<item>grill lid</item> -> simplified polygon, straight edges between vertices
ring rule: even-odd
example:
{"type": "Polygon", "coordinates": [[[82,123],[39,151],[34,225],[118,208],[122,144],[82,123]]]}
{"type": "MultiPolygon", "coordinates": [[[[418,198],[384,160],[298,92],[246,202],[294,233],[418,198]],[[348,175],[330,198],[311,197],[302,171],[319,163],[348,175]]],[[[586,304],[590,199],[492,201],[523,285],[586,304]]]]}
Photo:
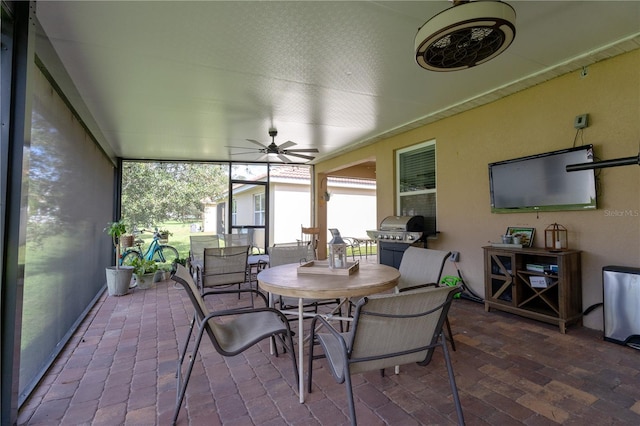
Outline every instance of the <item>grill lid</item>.
{"type": "Polygon", "coordinates": [[[424,228],[424,216],[388,216],[381,222],[380,227],[380,231],[394,231],[417,232],[423,232],[424,228]]]}

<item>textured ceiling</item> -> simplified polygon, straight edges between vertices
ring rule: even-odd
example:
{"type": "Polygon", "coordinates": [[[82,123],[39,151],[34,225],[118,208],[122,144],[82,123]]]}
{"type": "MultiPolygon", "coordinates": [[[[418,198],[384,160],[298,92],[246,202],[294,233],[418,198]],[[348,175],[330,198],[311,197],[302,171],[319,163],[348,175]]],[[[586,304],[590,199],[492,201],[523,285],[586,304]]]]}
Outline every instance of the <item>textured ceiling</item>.
{"type": "Polygon", "coordinates": [[[276,145],[290,140],[299,144],[295,148],[318,148],[317,161],[498,98],[613,55],[640,47],[640,1],[511,1],[517,15],[515,41],[506,52],[490,62],[468,70],[449,73],[434,73],[418,68],[413,56],[414,37],[419,27],[432,16],[452,5],[447,1],[408,2],[330,1],[230,1],[128,1],[46,1],[37,3],[37,18],[45,35],[38,37],[37,54],[110,156],[129,158],[254,161],[264,158],[259,153],[239,147],[254,147],[246,138],[269,143],[268,128],[277,127],[276,145]],[[61,63],[50,53],[53,47],[61,63]],[[71,78],[63,79],[63,67],[71,78]]]}

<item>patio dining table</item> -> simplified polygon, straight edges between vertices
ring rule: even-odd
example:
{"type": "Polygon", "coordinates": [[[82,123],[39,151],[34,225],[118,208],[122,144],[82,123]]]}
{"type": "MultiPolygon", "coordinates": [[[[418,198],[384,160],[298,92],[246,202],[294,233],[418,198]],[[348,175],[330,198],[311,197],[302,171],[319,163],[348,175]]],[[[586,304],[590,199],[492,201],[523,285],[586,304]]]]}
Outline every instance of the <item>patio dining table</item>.
{"type": "MultiPolygon", "coordinates": [[[[303,310],[303,299],[341,299],[346,302],[351,298],[361,297],[390,290],[396,286],[400,275],[398,270],[390,266],[370,263],[360,263],[358,269],[351,274],[340,274],[339,272],[323,271],[317,274],[311,273],[298,273],[299,264],[295,263],[272,267],[262,270],[257,277],[259,287],[269,293],[269,303],[273,307],[273,294],[298,298],[298,311],[282,311],[288,314],[298,314],[298,358],[299,380],[299,397],[300,403],[304,402],[305,395],[304,388],[304,338],[303,318],[317,315],[303,310]]],[[[351,319],[328,314],[328,318],[334,320],[349,320],[351,319]]],[[[315,261],[317,265],[328,268],[327,262],[315,261]]]]}

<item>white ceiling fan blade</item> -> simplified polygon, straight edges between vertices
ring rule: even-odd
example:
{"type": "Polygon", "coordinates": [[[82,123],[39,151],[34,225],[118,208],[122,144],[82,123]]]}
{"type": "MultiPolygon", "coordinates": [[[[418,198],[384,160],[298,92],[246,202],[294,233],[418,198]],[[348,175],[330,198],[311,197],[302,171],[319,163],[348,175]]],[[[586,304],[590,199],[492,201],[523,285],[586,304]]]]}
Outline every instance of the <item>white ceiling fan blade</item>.
{"type": "Polygon", "coordinates": [[[282,154],[277,154],[277,156],[283,163],[287,163],[287,164],[291,162],[291,160],[286,157],[282,154]]]}
{"type": "Polygon", "coordinates": [[[246,140],[259,146],[266,149],[268,147],[262,143],[252,139],[246,139],[246,140]]]}
{"type": "Polygon", "coordinates": [[[283,150],[289,147],[297,145],[296,144],[296,143],[292,141],[287,141],[280,145],[279,144],[279,149],[282,150],[283,150]]]}

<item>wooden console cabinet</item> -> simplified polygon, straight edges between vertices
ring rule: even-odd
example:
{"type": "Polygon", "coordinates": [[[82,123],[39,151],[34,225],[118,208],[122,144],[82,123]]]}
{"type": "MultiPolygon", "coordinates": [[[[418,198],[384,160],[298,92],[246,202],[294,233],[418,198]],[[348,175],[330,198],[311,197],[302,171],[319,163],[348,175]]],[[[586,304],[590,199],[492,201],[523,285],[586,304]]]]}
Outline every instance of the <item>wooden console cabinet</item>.
{"type": "Polygon", "coordinates": [[[580,322],[582,317],[581,270],[580,251],[567,250],[560,252],[552,252],[538,248],[517,248],[483,247],[485,266],[485,308],[488,313],[491,308],[558,325],[561,333],[565,333],[567,325],[580,322]]]}

